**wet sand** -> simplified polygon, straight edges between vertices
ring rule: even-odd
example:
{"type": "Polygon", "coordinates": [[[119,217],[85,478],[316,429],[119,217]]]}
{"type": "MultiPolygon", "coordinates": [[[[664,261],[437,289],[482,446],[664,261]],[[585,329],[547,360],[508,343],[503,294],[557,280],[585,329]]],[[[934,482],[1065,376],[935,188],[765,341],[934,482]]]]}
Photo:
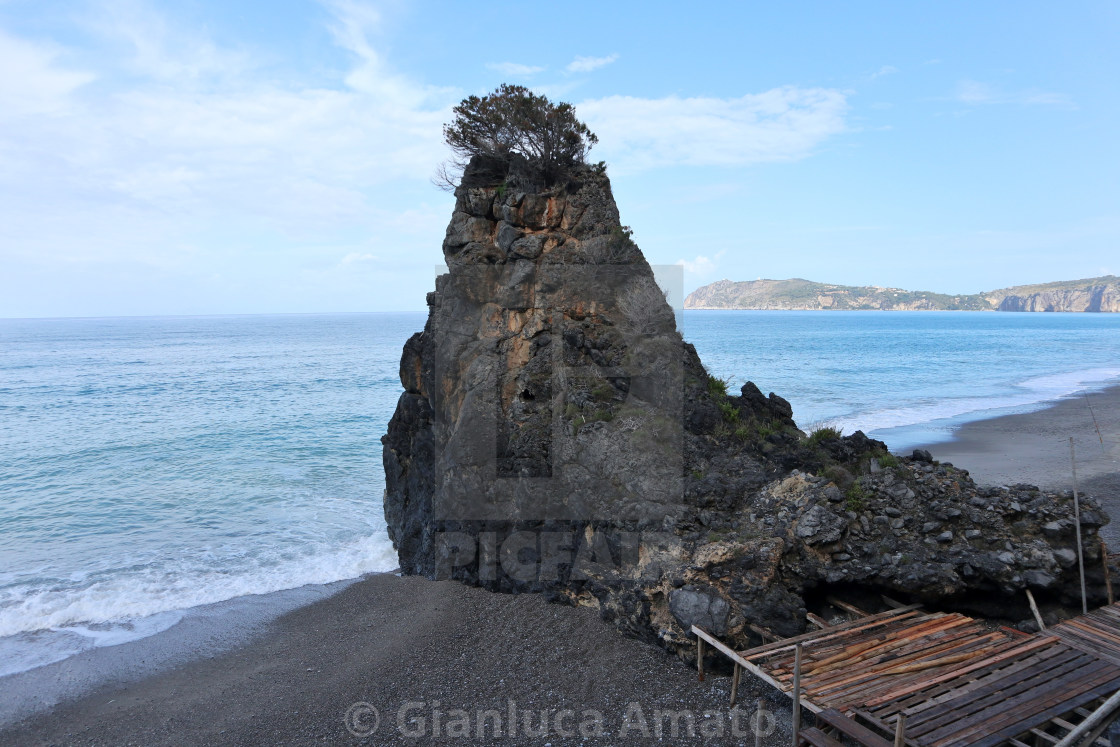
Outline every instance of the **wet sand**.
{"type": "Polygon", "coordinates": [[[1120,549],[1120,385],[1102,391],[1072,396],[1035,412],[1008,415],[966,424],[957,429],[951,442],[925,446],[937,460],[949,462],[968,471],[975,481],[984,485],[1006,485],[1026,483],[1053,490],[1071,490],[1073,485],[1069,438],[1074,438],[1074,452],[1080,493],[1098,498],[1113,519],[1113,523],[1103,529],[1102,534],[1112,547],[1120,549]]]}

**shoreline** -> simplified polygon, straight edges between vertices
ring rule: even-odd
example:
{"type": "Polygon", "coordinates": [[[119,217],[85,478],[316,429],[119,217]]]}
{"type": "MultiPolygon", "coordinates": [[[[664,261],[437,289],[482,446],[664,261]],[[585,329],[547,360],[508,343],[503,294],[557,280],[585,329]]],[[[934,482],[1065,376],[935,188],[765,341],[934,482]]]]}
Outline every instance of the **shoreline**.
{"type": "Polygon", "coordinates": [[[50,710],[61,703],[80,698],[98,690],[135,683],[207,656],[224,654],[261,636],[272,622],[291,611],[337,594],[361,579],[347,579],[326,584],[305,586],[261,594],[249,594],[222,601],[181,610],[182,618],[170,627],[152,634],[113,645],[98,646],[49,663],[0,677],[0,731],[16,722],[50,710]]]}
{"type": "Polygon", "coordinates": [[[1047,490],[1070,490],[1074,487],[1068,438],[1074,439],[1079,495],[1096,497],[1114,521],[1100,531],[1109,544],[1120,550],[1120,390],[1120,385],[1114,384],[1101,389],[1084,391],[1061,398],[1040,409],[965,422],[953,429],[950,440],[917,446],[930,452],[936,460],[967,470],[979,485],[1031,484],[1047,490]]]}
{"type": "Polygon", "coordinates": [[[695,668],[655,646],[623,636],[601,620],[597,610],[550,603],[538,594],[497,594],[453,582],[380,574],[367,577],[326,598],[287,612],[250,639],[223,653],[200,651],[190,660],[137,680],[104,684],[89,693],[0,728],[0,742],[15,744],[270,744],[349,743],[365,738],[376,744],[417,744],[440,739],[462,744],[650,744],[657,712],[690,714],[698,728],[719,723],[726,740],[754,742],[746,723],[762,697],[775,728],[764,744],[786,744],[789,740],[789,701],[765,684],[745,677],[739,688],[739,716],[729,708],[730,677],[716,675],[697,683],[695,668]],[[466,737],[450,730],[457,711],[466,712],[470,727],[466,737]],[[640,713],[649,730],[626,729],[628,713],[631,724],[640,713]],[[541,712],[551,713],[546,733],[539,735],[541,712]],[[503,721],[495,735],[493,717],[481,718],[483,712],[495,714],[503,721]]]}

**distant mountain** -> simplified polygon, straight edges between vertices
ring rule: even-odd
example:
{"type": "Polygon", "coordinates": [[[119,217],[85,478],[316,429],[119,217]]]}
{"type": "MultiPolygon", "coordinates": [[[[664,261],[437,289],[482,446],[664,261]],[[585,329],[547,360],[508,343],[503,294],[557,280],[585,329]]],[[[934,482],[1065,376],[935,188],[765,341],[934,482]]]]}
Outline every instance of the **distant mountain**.
{"type": "Polygon", "coordinates": [[[1012,287],[978,294],[955,295],[873,286],[848,286],[815,282],[803,279],[740,281],[722,280],[699,288],[684,299],[686,309],[856,310],[999,310],[1003,311],[1120,312],[1120,278],[1110,275],[1097,278],[1012,287]]]}

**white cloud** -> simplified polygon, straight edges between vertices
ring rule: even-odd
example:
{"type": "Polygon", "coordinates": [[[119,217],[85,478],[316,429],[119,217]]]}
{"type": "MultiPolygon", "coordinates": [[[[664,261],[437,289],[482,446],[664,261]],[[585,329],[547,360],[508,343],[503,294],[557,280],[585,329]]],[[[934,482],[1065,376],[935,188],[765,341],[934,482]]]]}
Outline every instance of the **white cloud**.
{"type": "Polygon", "coordinates": [[[877,71],[869,76],[872,79],[892,74],[899,73],[898,69],[889,65],[884,65],[877,71]]]}
{"type": "Polygon", "coordinates": [[[17,74],[0,76],[0,121],[19,113],[52,113],[51,118],[21,118],[0,133],[0,224],[7,225],[6,246],[43,246],[54,233],[56,246],[92,247],[91,235],[119,236],[131,226],[149,242],[157,241],[162,225],[167,236],[179,236],[184,225],[207,226],[207,220],[246,220],[297,233],[343,222],[352,225],[396,212],[370,204],[369,195],[380,185],[405,181],[424,186],[433,168],[445,155],[440,129],[459,93],[422,85],[388,67],[368,39],[377,15],[357,2],[333,2],[331,26],[337,44],[353,54],[353,66],[337,72],[336,87],[310,87],[242,74],[251,67],[179,63],[183,50],[210,49],[212,61],[237,58],[210,41],[200,40],[135,3],[112,5],[138,22],[121,26],[135,56],[128,64],[144,62],[147,78],[130,77],[125,88],[113,84],[111,69],[73,72],[58,67],[59,49],[0,33],[0,68],[17,74]],[[95,95],[84,95],[81,85],[102,77],[95,95]],[[104,216],[116,216],[113,229],[105,234],[104,216]],[[188,84],[203,74],[209,76],[206,85],[188,84]],[[14,226],[26,226],[26,236],[16,238],[14,226]],[[168,78],[189,83],[167,86],[168,78]],[[70,225],[71,236],[56,234],[70,225]]]}
{"type": "Polygon", "coordinates": [[[1055,106],[1067,108],[1075,108],[1074,102],[1065,94],[1041,91],[1034,89],[1017,92],[1011,92],[999,91],[984,83],[967,79],[959,82],[955,95],[956,100],[966,104],[974,105],[991,104],[1009,104],[1055,106]]]}
{"type": "Polygon", "coordinates": [[[829,137],[845,130],[846,96],[836,89],[804,89],[790,86],[736,98],[677,98],[647,99],[619,96],[582,102],[577,105],[578,114],[600,138],[601,144],[596,152],[618,170],[635,170],[670,165],[709,165],[738,166],[761,162],[790,161],[805,157],[829,137]]]}
{"type": "Polygon", "coordinates": [[[620,56],[616,53],[603,57],[593,57],[577,56],[572,62],[567,65],[566,70],[571,73],[588,73],[617,61],[620,56]]]}
{"type": "Polygon", "coordinates": [[[370,262],[379,261],[379,257],[371,253],[365,252],[350,252],[342,258],[340,264],[347,265],[370,262]]]}
{"type": "Polygon", "coordinates": [[[3,73],[0,77],[0,120],[17,115],[40,114],[59,114],[72,105],[71,94],[80,87],[94,80],[96,76],[89,72],[62,69],[55,62],[62,51],[52,45],[35,43],[17,38],[0,31],[0,69],[3,73]]]}
{"type": "Polygon", "coordinates": [[[721,250],[713,258],[703,255],[697,255],[693,260],[679,259],[676,264],[682,266],[687,273],[702,276],[711,274],[716,268],[725,251],[721,250]]]}
{"type": "Polygon", "coordinates": [[[172,81],[180,84],[214,76],[228,77],[247,70],[252,64],[248,55],[237,50],[220,48],[212,41],[158,12],[140,0],[107,0],[97,6],[96,12],[86,18],[87,27],[111,41],[123,41],[130,49],[133,55],[125,63],[131,72],[150,78],[172,81]]]}
{"type": "Polygon", "coordinates": [[[510,62],[503,62],[499,63],[487,63],[486,67],[503,75],[513,77],[529,77],[544,71],[544,67],[533,66],[510,62]]]}

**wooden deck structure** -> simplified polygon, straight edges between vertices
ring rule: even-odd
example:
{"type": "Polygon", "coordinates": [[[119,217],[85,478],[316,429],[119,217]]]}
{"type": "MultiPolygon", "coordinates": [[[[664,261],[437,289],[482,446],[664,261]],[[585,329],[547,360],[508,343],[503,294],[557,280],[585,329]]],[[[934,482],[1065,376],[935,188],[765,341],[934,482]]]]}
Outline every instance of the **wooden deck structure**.
{"type": "MultiPolygon", "coordinates": [[[[732,650],[704,631],[693,626],[701,648],[707,642],[736,663],[792,698],[796,649],[801,648],[801,707],[824,717],[824,724],[847,717],[880,735],[880,741],[855,739],[863,744],[890,744],[900,715],[905,718],[905,743],[914,747],[945,747],[961,745],[1055,745],[1120,685],[1120,604],[1114,604],[1062,623],[1033,636],[954,613],[925,612],[916,606],[902,607],[739,652],[732,650]]],[[[827,737],[807,737],[805,743],[828,744],[827,737]]]]}

